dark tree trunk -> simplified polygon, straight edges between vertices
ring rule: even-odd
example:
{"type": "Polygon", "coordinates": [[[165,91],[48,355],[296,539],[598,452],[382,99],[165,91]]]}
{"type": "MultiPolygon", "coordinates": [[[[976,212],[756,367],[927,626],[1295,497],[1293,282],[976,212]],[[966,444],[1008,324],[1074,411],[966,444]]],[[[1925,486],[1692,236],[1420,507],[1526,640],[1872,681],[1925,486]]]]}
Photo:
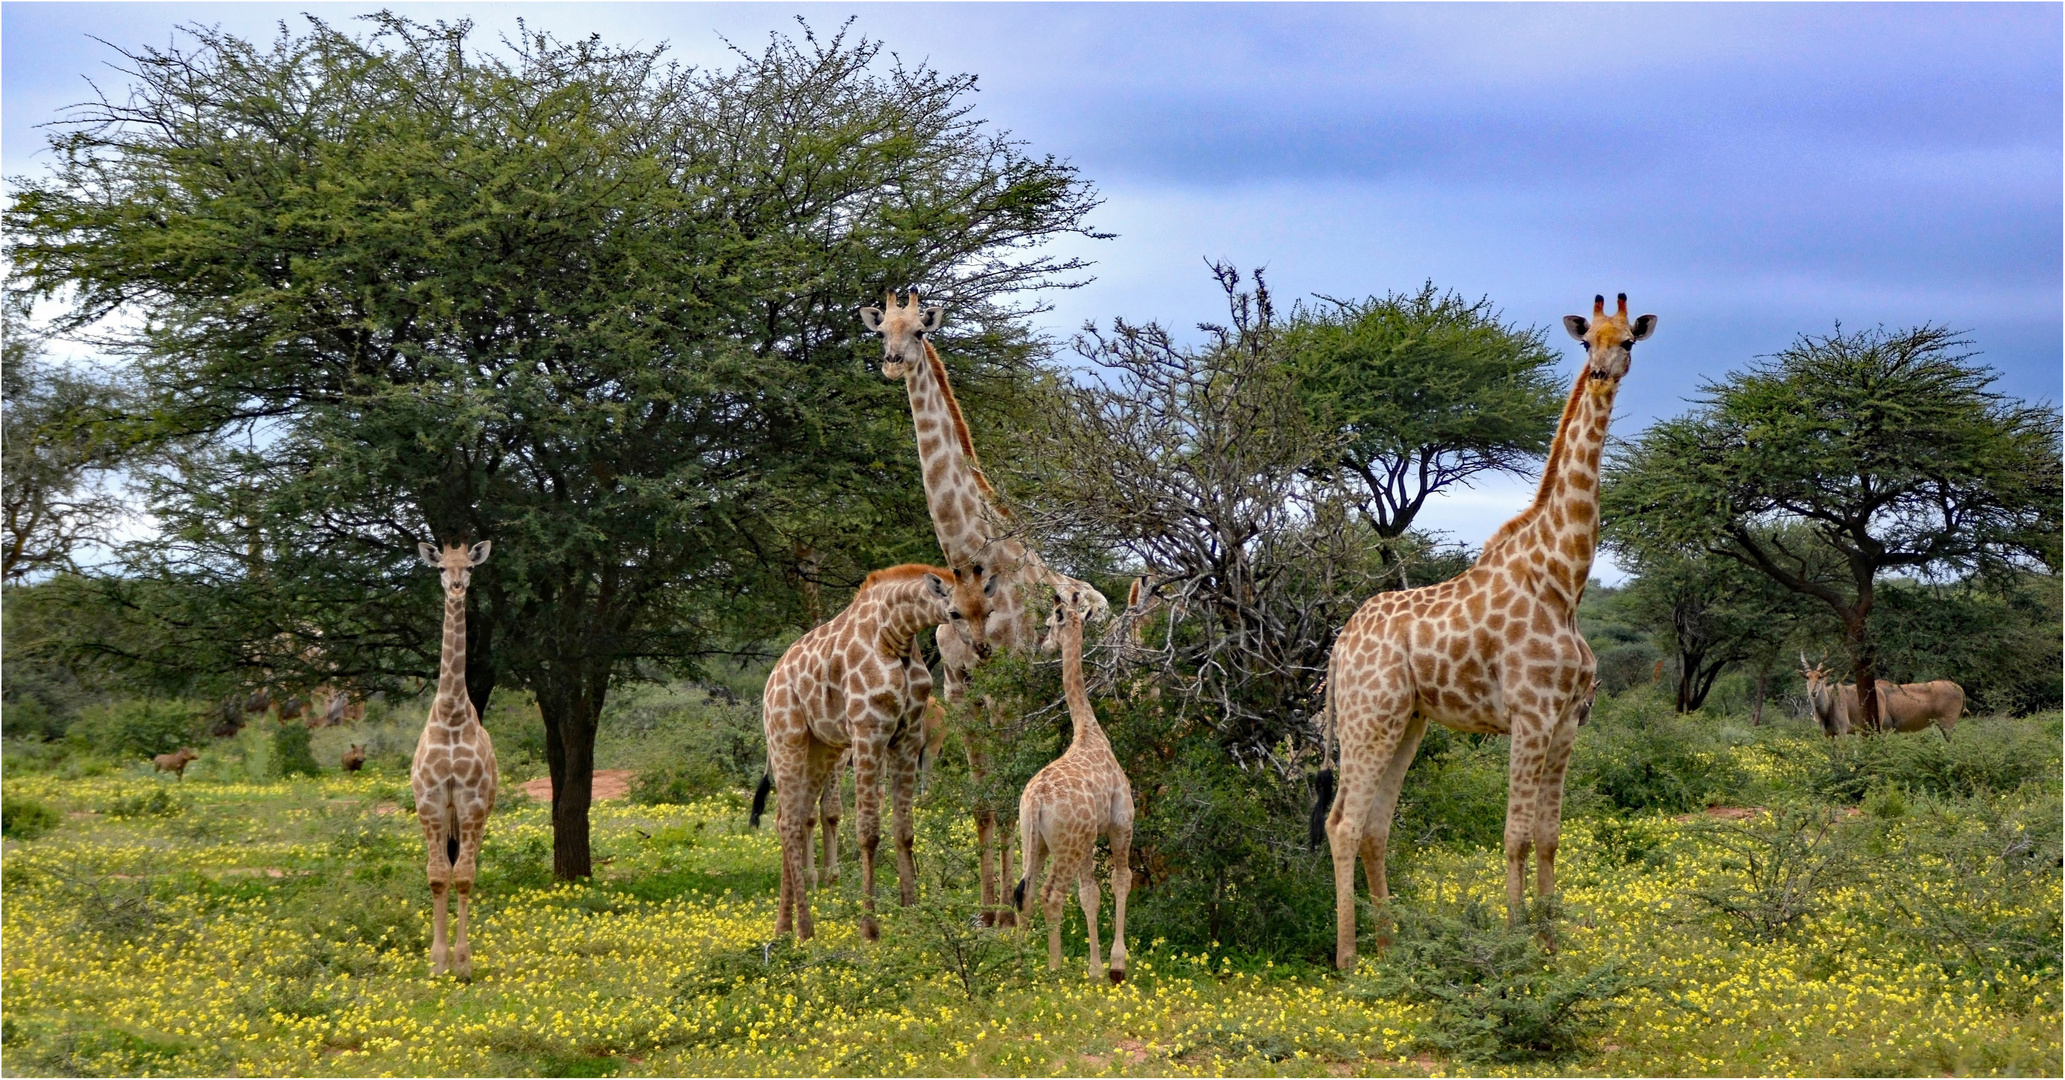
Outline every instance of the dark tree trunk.
{"type": "Polygon", "coordinates": [[[1768,674],[1766,670],[1759,668],[1754,684],[1752,707],[1752,727],[1760,726],[1767,688],[1768,674]]]}
{"type": "Polygon", "coordinates": [[[478,716],[484,719],[497,681],[497,670],[492,657],[493,621],[469,598],[469,609],[467,613],[467,627],[466,680],[468,696],[478,716]]]}
{"type": "Polygon", "coordinates": [[[546,747],[553,792],[551,813],[554,832],[554,877],[562,881],[592,876],[589,816],[593,788],[594,746],[609,673],[576,671],[549,674],[532,680],[546,734],[546,747]]]}

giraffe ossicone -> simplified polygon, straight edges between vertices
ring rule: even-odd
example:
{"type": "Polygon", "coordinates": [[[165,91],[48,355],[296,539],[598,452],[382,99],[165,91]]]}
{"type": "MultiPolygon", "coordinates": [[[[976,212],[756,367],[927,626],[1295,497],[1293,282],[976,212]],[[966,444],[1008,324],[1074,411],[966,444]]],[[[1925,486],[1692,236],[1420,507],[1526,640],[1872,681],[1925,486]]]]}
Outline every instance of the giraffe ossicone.
{"type": "Polygon", "coordinates": [[[1536,893],[1552,895],[1565,769],[1577,729],[1589,713],[1597,663],[1576,625],[1576,610],[1588,579],[1597,544],[1600,460],[1615,395],[1631,364],[1631,349],[1655,330],[1654,314],[1629,320],[1624,293],[1615,314],[1607,315],[1603,295],[1596,297],[1592,317],[1566,316],[1564,326],[1586,348],[1585,365],[1567,399],[1534,501],[1489,538],[1473,568],[1444,584],[1374,595],[1349,619],[1333,645],[1327,674],[1326,745],[1338,748],[1338,777],[1323,769],[1314,837],[1322,827],[1330,843],[1337,899],[1337,966],[1352,969],[1356,955],[1355,861],[1360,856],[1373,898],[1381,906],[1388,896],[1384,862],[1392,819],[1405,775],[1430,719],[1462,732],[1510,733],[1509,796],[1504,838],[1508,908],[1514,918],[1524,910],[1524,875],[1529,854],[1536,859],[1536,893]]]}
{"type": "Polygon", "coordinates": [[[421,561],[440,571],[445,609],[439,675],[436,693],[412,760],[411,787],[427,850],[426,871],[433,897],[433,935],[431,951],[433,975],[449,970],[463,978],[471,975],[471,952],[467,934],[470,896],[476,875],[478,854],[497,791],[498,767],[490,737],[480,722],[466,689],[466,597],[472,568],[487,560],[492,542],[482,541],[470,547],[418,545],[421,561]],[[447,892],[456,892],[457,913],[453,936],[447,941],[447,892]]]}

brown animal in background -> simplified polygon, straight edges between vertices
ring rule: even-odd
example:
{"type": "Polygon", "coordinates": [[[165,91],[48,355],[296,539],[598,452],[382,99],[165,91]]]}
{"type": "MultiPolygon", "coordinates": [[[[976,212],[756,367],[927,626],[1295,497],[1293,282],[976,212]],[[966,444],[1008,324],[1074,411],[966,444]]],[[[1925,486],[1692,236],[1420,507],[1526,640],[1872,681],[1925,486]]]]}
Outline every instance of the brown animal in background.
{"type": "MultiPolygon", "coordinates": [[[[1959,685],[1949,680],[1937,680],[1926,683],[1900,684],[1877,680],[1878,710],[1884,730],[1911,733],[1936,724],[1948,740],[1965,707],[1965,694],[1959,685]]],[[[1810,705],[1826,736],[1846,735],[1861,724],[1862,713],[1855,686],[1831,682],[1823,664],[1808,666],[1803,652],[1800,657],[1810,705]]]]}
{"type": "Polygon", "coordinates": [[[360,744],[353,744],[343,755],[341,761],[342,768],[348,772],[358,772],[363,766],[366,760],[365,747],[360,744]]]}
{"type": "Polygon", "coordinates": [[[184,747],[173,753],[156,755],[152,758],[156,772],[172,771],[182,780],[185,766],[200,756],[190,747],[184,747]]]}

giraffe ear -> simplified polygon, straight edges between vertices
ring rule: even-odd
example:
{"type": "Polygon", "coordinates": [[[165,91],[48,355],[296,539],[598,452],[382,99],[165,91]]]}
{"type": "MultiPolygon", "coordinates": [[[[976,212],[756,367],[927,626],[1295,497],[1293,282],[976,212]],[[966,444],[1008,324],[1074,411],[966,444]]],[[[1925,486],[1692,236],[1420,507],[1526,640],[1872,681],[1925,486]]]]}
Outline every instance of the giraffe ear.
{"type": "Polygon", "coordinates": [[[985,597],[992,597],[995,595],[1000,578],[992,574],[984,584],[983,593],[985,597]]]}
{"type": "Polygon", "coordinates": [[[928,333],[936,330],[943,324],[943,307],[935,305],[923,308],[921,316],[921,328],[928,333]]]}
{"type": "Polygon", "coordinates": [[[1658,318],[1653,314],[1645,314],[1638,317],[1631,326],[1633,340],[1640,341],[1646,339],[1652,334],[1658,318]]]}
{"type": "Polygon", "coordinates": [[[929,594],[938,599],[950,599],[951,594],[944,581],[937,575],[929,572],[924,575],[924,580],[929,594]]]}
{"type": "Polygon", "coordinates": [[[474,545],[469,551],[468,560],[468,566],[476,566],[486,561],[490,555],[492,541],[484,540],[474,545]]]}
{"type": "Polygon", "coordinates": [[[1584,317],[1576,315],[1568,315],[1563,318],[1563,324],[1571,338],[1582,341],[1589,328],[1588,322],[1584,317]]]}
{"type": "Polygon", "coordinates": [[[880,332],[883,318],[883,313],[881,309],[871,306],[860,309],[860,318],[865,328],[872,332],[880,332]]]}
{"type": "Polygon", "coordinates": [[[434,569],[442,569],[442,565],[438,557],[437,550],[428,542],[419,542],[418,549],[419,557],[424,564],[434,569]]]}

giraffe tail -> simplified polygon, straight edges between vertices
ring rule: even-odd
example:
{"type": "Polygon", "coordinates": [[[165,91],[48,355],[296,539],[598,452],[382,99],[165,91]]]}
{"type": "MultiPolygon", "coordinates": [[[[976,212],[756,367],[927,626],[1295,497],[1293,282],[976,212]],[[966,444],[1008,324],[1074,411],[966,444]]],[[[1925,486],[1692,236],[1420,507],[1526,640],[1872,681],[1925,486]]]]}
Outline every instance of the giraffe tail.
{"type": "Polygon", "coordinates": [[[1308,840],[1311,848],[1316,849],[1325,837],[1326,818],[1335,794],[1335,772],[1329,765],[1334,734],[1334,705],[1330,688],[1323,687],[1321,692],[1326,693],[1322,731],[1322,767],[1314,779],[1316,798],[1308,826],[1308,840]]]}
{"type": "Polygon", "coordinates": [[[772,789],[771,774],[764,772],[755,793],[749,819],[750,827],[757,828],[763,815],[768,797],[772,789]]]}

